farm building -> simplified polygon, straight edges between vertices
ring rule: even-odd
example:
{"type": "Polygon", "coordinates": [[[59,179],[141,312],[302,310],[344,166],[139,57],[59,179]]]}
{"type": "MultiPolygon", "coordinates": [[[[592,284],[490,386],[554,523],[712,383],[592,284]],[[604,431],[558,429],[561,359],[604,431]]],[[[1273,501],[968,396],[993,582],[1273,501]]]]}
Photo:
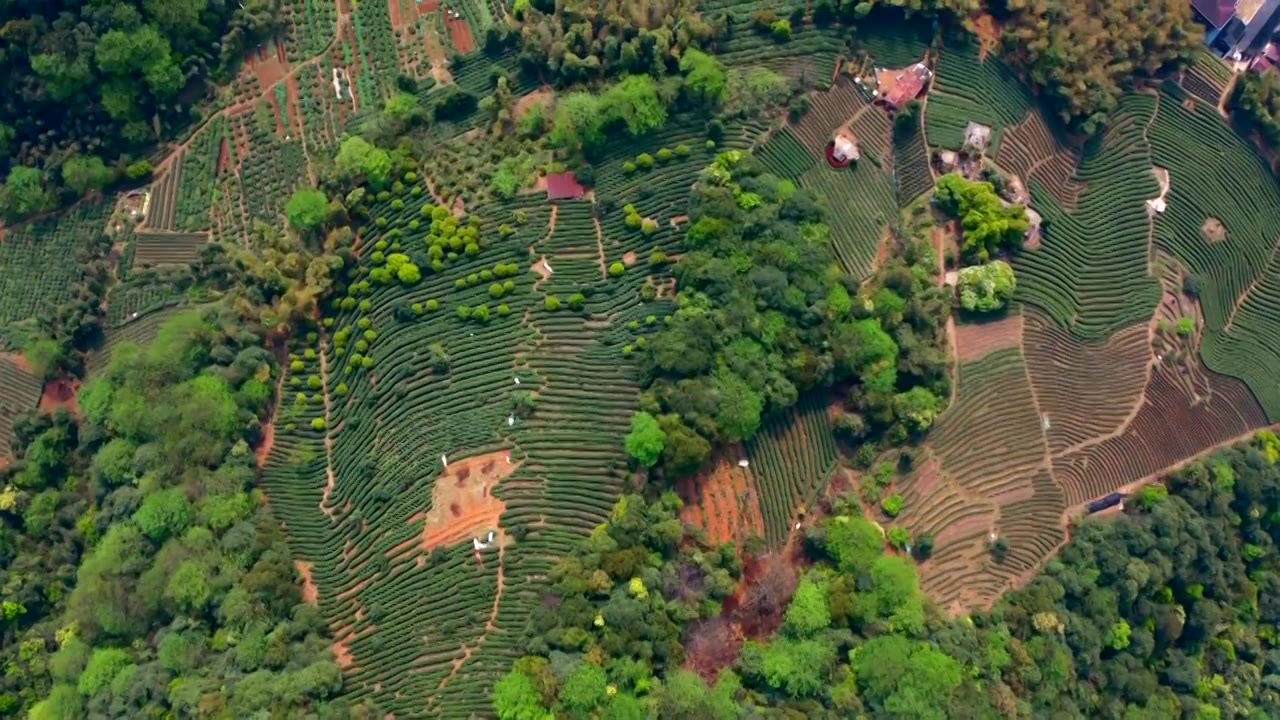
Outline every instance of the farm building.
{"type": "Polygon", "coordinates": [[[933,75],[932,71],[923,62],[919,62],[901,71],[893,78],[892,87],[886,91],[882,99],[888,108],[892,110],[898,110],[917,97],[925,90],[933,75]]]}
{"type": "Polygon", "coordinates": [[[1258,55],[1268,43],[1280,22],[1280,0],[1243,1],[1239,0],[1192,0],[1192,6],[1196,15],[1206,26],[1205,42],[1216,53],[1233,61],[1258,55]]]}
{"type": "Polygon", "coordinates": [[[571,172],[546,175],[545,184],[548,200],[581,199],[585,194],[585,189],[577,180],[575,175],[571,172]]]}
{"type": "Polygon", "coordinates": [[[827,147],[827,161],[833,167],[845,167],[861,158],[856,137],[849,131],[842,129],[836,132],[832,140],[827,147]]]}
{"type": "Polygon", "coordinates": [[[969,122],[966,127],[964,138],[964,145],[980,152],[985,152],[990,142],[992,132],[990,127],[973,122],[969,122]]]}

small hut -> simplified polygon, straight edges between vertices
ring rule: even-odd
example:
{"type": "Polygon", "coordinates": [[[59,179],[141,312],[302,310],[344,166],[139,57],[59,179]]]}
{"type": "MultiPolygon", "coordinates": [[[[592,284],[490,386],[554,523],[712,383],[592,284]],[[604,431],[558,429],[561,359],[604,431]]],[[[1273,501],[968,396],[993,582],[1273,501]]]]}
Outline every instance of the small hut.
{"type": "Polygon", "coordinates": [[[847,129],[843,128],[835,133],[832,140],[827,146],[827,161],[833,167],[840,168],[847,167],[850,163],[860,161],[860,153],[856,136],[847,129]]]}
{"type": "Polygon", "coordinates": [[[966,127],[965,131],[964,142],[965,147],[969,148],[984,154],[989,145],[992,131],[990,127],[973,122],[969,122],[966,127]]]}

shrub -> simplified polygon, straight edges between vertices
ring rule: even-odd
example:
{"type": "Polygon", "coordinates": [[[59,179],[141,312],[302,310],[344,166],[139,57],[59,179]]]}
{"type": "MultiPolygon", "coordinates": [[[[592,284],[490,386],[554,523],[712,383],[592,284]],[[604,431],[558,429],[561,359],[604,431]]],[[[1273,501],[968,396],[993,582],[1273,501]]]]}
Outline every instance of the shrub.
{"type": "Polygon", "coordinates": [[[510,307],[506,304],[500,304],[497,308],[497,312],[499,316],[507,316],[510,312],[510,307]]]}
{"type": "Polygon", "coordinates": [[[545,298],[544,305],[547,310],[552,311],[558,310],[560,306],[560,301],[555,295],[550,295],[545,298]]]}
{"type": "Polygon", "coordinates": [[[654,157],[646,153],[642,153],[636,157],[635,162],[637,167],[643,170],[648,170],[652,168],[655,162],[654,157]]]}
{"type": "Polygon", "coordinates": [[[982,265],[966,267],[959,271],[957,287],[960,297],[961,305],[965,310],[973,312],[990,312],[1002,308],[1012,296],[1016,288],[1016,281],[1012,267],[1004,260],[995,260],[982,265]]]}
{"type": "Polygon", "coordinates": [[[899,549],[905,548],[910,542],[911,538],[910,533],[907,529],[900,526],[891,526],[887,533],[889,541],[893,546],[899,549]]]}
{"type": "Polygon", "coordinates": [[[780,42],[784,42],[790,40],[792,32],[792,28],[790,20],[786,19],[778,19],[770,25],[771,33],[774,39],[780,42]]]}
{"type": "Polygon", "coordinates": [[[371,300],[367,299],[364,299],[360,301],[358,306],[361,312],[370,312],[373,306],[371,300]]]}
{"type": "Polygon", "coordinates": [[[642,219],[640,228],[643,234],[647,236],[653,234],[658,230],[659,226],[657,221],[649,218],[642,219]]]}
{"type": "Polygon", "coordinates": [[[666,163],[673,159],[675,155],[672,151],[666,148],[660,148],[656,154],[656,160],[662,163],[666,163]]]}
{"type": "Polygon", "coordinates": [[[303,361],[299,359],[292,361],[290,365],[291,371],[295,373],[300,372],[304,370],[305,365],[303,361]]]}
{"type": "Polygon", "coordinates": [[[489,286],[488,293],[491,298],[498,299],[502,297],[504,293],[504,289],[502,285],[498,283],[494,283],[489,286]]]}
{"type": "Polygon", "coordinates": [[[570,308],[576,310],[581,310],[585,304],[585,297],[581,292],[572,294],[568,301],[570,308]]]}
{"type": "Polygon", "coordinates": [[[340,309],[346,311],[353,310],[356,306],[356,300],[351,297],[345,297],[339,304],[340,309]]]}
{"type": "Polygon", "coordinates": [[[316,417],[311,421],[311,425],[313,429],[317,431],[323,431],[326,427],[326,422],[325,418],[321,417],[316,417]]]}
{"type": "Polygon", "coordinates": [[[433,311],[437,310],[439,306],[439,301],[433,298],[428,300],[426,306],[428,310],[433,311]]]}
{"type": "Polygon", "coordinates": [[[904,503],[903,497],[899,494],[894,494],[883,500],[881,506],[882,510],[891,517],[897,517],[902,511],[904,503]]]}
{"type": "Polygon", "coordinates": [[[625,271],[625,266],[621,261],[616,261],[610,265],[608,270],[610,275],[613,277],[620,277],[625,271]]]}
{"type": "Polygon", "coordinates": [[[335,392],[337,395],[344,396],[349,392],[349,388],[345,382],[340,382],[335,388],[335,392]]]}
{"type": "Polygon", "coordinates": [[[637,167],[636,163],[629,160],[623,162],[622,167],[623,173],[628,175],[632,174],[636,171],[637,167]]]}

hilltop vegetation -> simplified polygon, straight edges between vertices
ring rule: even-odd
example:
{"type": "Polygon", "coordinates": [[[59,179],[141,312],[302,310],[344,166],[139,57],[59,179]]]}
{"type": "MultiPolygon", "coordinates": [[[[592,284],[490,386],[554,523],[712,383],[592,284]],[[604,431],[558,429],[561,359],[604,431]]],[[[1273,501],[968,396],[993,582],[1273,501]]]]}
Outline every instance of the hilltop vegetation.
{"type": "MultiPolygon", "coordinates": [[[[1270,717],[1280,710],[1280,694],[1265,680],[1280,669],[1269,631],[1276,618],[1270,594],[1278,582],[1274,518],[1280,507],[1280,440],[1265,432],[1253,444],[1211,456],[1142,491],[1124,515],[1109,520],[1088,520],[1041,577],[972,619],[950,620],[931,610],[918,587],[915,568],[906,556],[884,553],[882,531],[850,505],[841,505],[806,537],[809,562],[786,585],[779,632],[768,639],[749,638],[732,668],[721,671],[710,687],[655,645],[654,625],[623,609],[638,596],[651,606],[660,590],[687,641],[714,631],[693,608],[719,604],[725,592],[713,573],[704,583],[667,581],[675,564],[700,561],[707,553],[689,544],[672,560],[671,533],[640,569],[614,561],[630,547],[610,540],[623,534],[622,517],[641,514],[636,498],[624,498],[608,525],[557,570],[559,597],[566,588],[604,598],[610,581],[619,583],[609,598],[561,600],[553,627],[535,626],[532,650],[497,687],[494,706],[500,718],[604,714],[608,717],[852,717],[951,718],[1046,717],[1058,714],[1094,717],[1270,717]]],[[[768,578],[744,589],[758,603],[768,602],[768,578]]],[[[735,643],[725,631],[708,642],[735,643]]],[[[671,499],[647,511],[669,512],[671,499]]]]}
{"type": "MultiPolygon", "coordinates": [[[[35,718],[158,717],[844,718],[1269,717],[1280,713],[1272,615],[1280,444],[1266,427],[1280,418],[1274,224],[1280,184],[1216,110],[1231,72],[1203,52],[1185,4],[924,2],[700,3],[259,0],[235,3],[141,1],[0,10],[10,93],[0,103],[6,225],[0,244],[0,714],[35,718]],[[1088,502],[1250,435],[1255,438],[1135,491],[1110,520],[1071,521],[1088,502]],[[932,70],[917,99],[892,100],[887,87],[920,61],[932,70]],[[74,208],[27,224],[15,220],[85,195],[74,208]]],[[[1236,121],[1269,139],[1273,77],[1239,83],[1236,121]]]]}
{"type": "Polygon", "coordinates": [[[206,81],[227,82],[248,51],[275,32],[279,0],[250,0],[238,4],[201,0],[118,0],[105,3],[90,2],[15,4],[0,6],[0,34],[7,40],[0,61],[0,172],[7,179],[0,193],[0,214],[19,217],[53,208],[61,195],[74,196],[101,189],[117,178],[143,179],[149,172],[148,151],[159,139],[173,137],[197,119],[191,110],[207,93],[206,81]]]}

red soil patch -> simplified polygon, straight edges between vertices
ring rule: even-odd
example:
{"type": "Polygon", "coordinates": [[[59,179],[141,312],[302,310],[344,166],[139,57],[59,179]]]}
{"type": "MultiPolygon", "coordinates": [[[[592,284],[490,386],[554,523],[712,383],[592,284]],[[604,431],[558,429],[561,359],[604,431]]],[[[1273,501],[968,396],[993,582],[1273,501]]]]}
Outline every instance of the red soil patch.
{"type": "Polygon", "coordinates": [[[510,461],[508,451],[498,451],[485,455],[476,456],[450,464],[443,475],[437,478],[432,491],[432,505],[425,515],[424,531],[420,541],[422,549],[426,551],[483,536],[490,530],[498,531],[500,545],[506,542],[498,521],[506,509],[505,503],[491,494],[494,488],[520,466],[510,461]]]}
{"type": "Polygon", "coordinates": [[[440,0],[423,0],[423,2],[417,4],[418,12],[419,16],[426,15],[437,11],[440,7],[440,0]]]}
{"type": "Polygon", "coordinates": [[[732,595],[724,602],[720,616],[699,623],[690,629],[686,650],[686,666],[709,681],[713,681],[722,668],[729,666],[737,659],[743,640],[769,637],[780,628],[785,610],[795,589],[804,564],[803,543],[791,542],[780,551],[761,556],[747,557],[741,578],[732,595]]]}
{"type": "Polygon", "coordinates": [[[633,251],[627,251],[623,257],[623,261],[625,266],[630,267],[634,265],[636,261],[636,253],[633,251]]]}
{"type": "Polygon", "coordinates": [[[16,352],[5,353],[0,351],[0,360],[6,360],[15,365],[18,369],[27,374],[34,374],[31,366],[24,356],[16,352]]]}
{"type": "Polygon", "coordinates": [[[265,91],[273,86],[287,75],[287,69],[281,58],[277,44],[273,41],[251,56],[249,63],[252,70],[257,77],[261,88],[265,91]]]}
{"type": "Polygon", "coordinates": [[[449,31],[451,42],[456,51],[463,54],[470,53],[476,49],[476,45],[470,29],[464,18],[446,19],[446,25],[449,31]]]}
{"type": "Polygon", "coordinates": [[[984,61],[992,49],[998,46],[1002,32],[991,15],[983,14],[973,20],[973,30],[980,40],[979,55],[979,60],[984,61]]]}
{"type": "Polygon", "coordinates": [[[1019,346],[1022,340],[1023,330],[1023,320],[1021,315],[1010,315],[999,320],[981,323],[956,324],[955,338],[958,360],[963,363],[973,361],[1001,349],[1019,346]]]}
{"type": "Polygon", "coordinates": [[[748,468],[739,467],[738,462],[746,457],[744,448],[737,444],[718,455],[715,461],[696,475],[680,482],[680,492],[688,501],[682,512],[682,520],[687,524],[705,529],[711,542],[717,545],[726,542],[733,542],[740,547],[751,536],[764,534],[763,520],[754,481],[748,468]]]}
{"type": "Polygon", "coordinates": [[[538,261],[533,264],[531,269],[539,275],[540,281],[544,281],[550,277],[552,273],[550,268],[547,263],[546,257],[542,256],[538,261]]]}
{"type": "Polygon", "coordinates": [[[336,662],[343,671],[346,671],[354,665],[354,657],[347,645],[347,640],[351,635],[351,628],[349,626],[341,629],[335,636],[336,638],[332,647],[335,657],[336,662]]]}
{"type": "Polygon", "coordinates": [[[292,134],[295,126],[300,134],[302,130],[302,119],[303,121],[302,109],[300,100],[301,96],[300,88],[297,76],[290,76],[286,82],[288,113],[290,127],[288,132],[292,134]]]}
{"type": "Polygon", "coordinates": [[[404,28],[406,24],[404,20],[402,9],[402,3],[406,0],[388,0],[389,8],[390,21],[393,28],[399,30],[404,28]]]}
{"type": "Polygon", "coordinates": [[[520,97],[515,106],[514,111],[514,116],[516,120],[520,119],[535,107],[542,106],[544,110],[548,109],[552,102],[554,101],[555,93],[552,88],[545,86],[535,91],[520,97]]]}
{"type": "Polygon", "coordinates": [[[312,578],[312,564],[299,560],[295,560],[295,565],[302,578],[303,587],[302,592],[303,601],[315,605],[318,601],[318,590],[312,578]]]}
{"type": "Polygon", "coordinates": [[[78,408],[77,395],[80,385],[80,381],[63,376],[45,384],[38,406],[39,411],[43,413],[51,413],[60,408],[65,408],[73,415],[78,416],[78,408]]]}

